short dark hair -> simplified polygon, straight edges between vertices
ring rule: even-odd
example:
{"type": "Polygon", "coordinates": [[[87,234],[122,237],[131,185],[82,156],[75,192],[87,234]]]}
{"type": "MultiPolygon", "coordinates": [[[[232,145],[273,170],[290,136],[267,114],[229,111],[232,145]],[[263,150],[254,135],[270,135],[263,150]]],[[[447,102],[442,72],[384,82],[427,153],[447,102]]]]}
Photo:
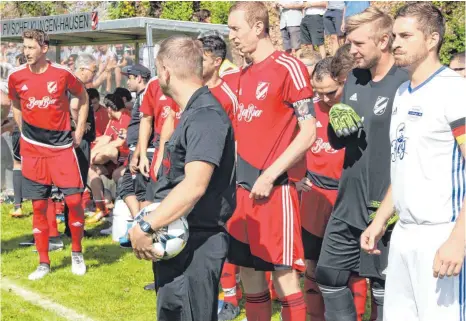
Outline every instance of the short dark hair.
{"type": "Polygon", "coordinates": [[[331,77],[331,71],[332,57],[328,57],[321,60],[316,64],[314,69],[312,75],[311,79],[314,79],[319,82],[323,80],[325,76],[327,76],[331,77]]]}
{"type": "Polygon", "coordinates": [[[206,22],[204,21],[210,17],[211,17],[211,12],[209,10],[205,9],[200,9],[197,13],[196,11],[196,15],[199,22],[206,22]]]}
{"type": "Polygon", "coordinates": [[[114,111],[119,111],[125,108],[125,105],[123,100],[122,97],[116,94],[107,94],[104,99],[104,105],[114,111]]]}
{"type": "Polygon", "coordinates": [[[37,29],[28,29],[23,32],[22,38],[25,39],[32,39],[37,41],[40,46],[44,46],[45,45],[49,46],[49,38],[47,34],[43,30],[37,29]]]}
{"type": "Polygon", "coordinates": [[[400,8],[397,12],[395,18],[396,19],[400,17],[412,17],[416,18],[419,24],[419,28],[426,36],[431,34],[435,32],[439,34],[439,42],[437,48],[437,52],[439,52],[443,42],[445,31],[445,19],[443,15],[439,9],[431,3],[422,1],[423,2],[415,2],[409,3],[400,8]]]}
{"type": "Polygon", "coordinates": [[[93,88],[88,88],[87,91],[87,93],[89,97],[89,101],[96,98],[96,99],[100,100],[100,95],[97,89],[93,88]]]}
{"type": "Polygon", "coordinates": [[[230,8],[229,13],[240,10],[240,11],[244,11],[245,15],[245,19],[251,28],[255,23],[261,21],[264,25],[264,30],[265,34],[269,35],[269,17],[268,10],[264,3],[257,1],[238,1],[230,8]]]}
{"type": "Polygon", "coordinates": [[[114,94],[126,99],[127,103],[128,102],[132,100],[132,96],[130,91],[128,89],[121,87],[117,87],[114,92],[114,94]]]}
{"type": "Polygon", "coordinates": [[[344,74],[347,75],[354,67],[354,56],[350,52],[351,44],[345,44],[338,49],[333,58],[331,64],[331,76],[336,79],[337,78],[344,74]]]}
{"type": "Polygon", "coordinates": [[[199,39],[202,43],[204,52],[212,53],[215,57],[219,57],[223,60],[225,59],[227,51],[226,44],[223,39],[218,36],[207,36],[199,39]]]}

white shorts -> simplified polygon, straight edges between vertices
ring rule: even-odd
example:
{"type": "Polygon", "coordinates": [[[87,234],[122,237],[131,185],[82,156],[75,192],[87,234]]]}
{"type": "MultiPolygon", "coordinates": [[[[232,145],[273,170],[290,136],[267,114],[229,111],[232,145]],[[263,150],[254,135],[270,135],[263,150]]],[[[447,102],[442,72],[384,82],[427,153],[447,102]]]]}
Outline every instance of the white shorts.
{"type": "Polygon", "coordinates": [[[384,304],[384,321],[466,321],[465,299],[466,293],[466,285],[465,281],[466,267],[463,265],[460,275],[455,277],[446,277],[439,279],[433,277],[433,263],[436,252],[449,236],[455,224],[425,225],[404,224],[398,223],[392,232],[388,263],[384,304]]]}

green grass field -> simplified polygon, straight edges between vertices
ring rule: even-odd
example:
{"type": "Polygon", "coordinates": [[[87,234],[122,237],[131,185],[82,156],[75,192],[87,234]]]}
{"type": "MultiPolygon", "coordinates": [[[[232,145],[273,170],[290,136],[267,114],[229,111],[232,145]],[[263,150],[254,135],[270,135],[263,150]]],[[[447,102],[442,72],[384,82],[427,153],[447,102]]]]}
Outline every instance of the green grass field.
{"type": "MultiPolygon", "coordinates": [[[[1,275],[17,285],[39,294],[43,297],[53,301],[86,316],[98,321],[155,320],[156,298],[154,291],[143,291],[143,286],[151,282],[153,278],[150,262],[137,260],[131,250],[121,249],[118,244],[112,242],[111,237],[98,237],[100,229],[106,227],[105,223],[99,226],[90,226],[86,228],[94,237],[84,239],[83,245],[88,272],[83,278],[71,274],[70,239],[64,237],[65,247],[63,251],[50,253],[52,273],[41,280],[33,282],[27,279],[28,275],[35,269],[38,263],[38,255],[33,251],[33,247],[21,248],[18,244],[31,238],[32,234],[32,216],[27,216],[19,219],[8,216],[12,205],[1,205],[1,275]]],[[[41,321],[48,320],[65,320],[54,313],[27,302],[21,297],[3,288],[1,294],[1,320],[41,321]]],[[[274,302],[274,311],[273,320],[279,320],[280,305],[274,302]]],[[[25,212],[31,212],[31,204],[25,203],[25,212]]],[[[243,320],[245,316],[243,307],[240,316],[235,320],[243,320]]],[[[63,224],[58,228],[63,231],[63,224]]]]}

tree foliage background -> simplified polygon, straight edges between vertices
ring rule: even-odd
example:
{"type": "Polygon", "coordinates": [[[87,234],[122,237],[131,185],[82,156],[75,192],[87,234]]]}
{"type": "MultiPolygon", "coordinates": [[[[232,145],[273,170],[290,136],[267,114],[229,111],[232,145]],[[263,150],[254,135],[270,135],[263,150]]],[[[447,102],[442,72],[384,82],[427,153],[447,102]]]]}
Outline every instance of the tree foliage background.
{"type": "MultiPolygon", "coordinates": [[[[206,9],[211,11],[213,23],[227,24],[228,10],[234,1],[113,1],[5,1],[1,1],[0,6],[0,11],[3,19],[52,15],[97,10],[101,20],[125,18],[143,16],[177,20],[192,21],[195,10],[206,9]]],[[[432,1],[435,5],[439,7],[445,16],[447,23],[446,33],[440,56],[443,63],[448,63],[452,54],[465,51],[465,1],[432,1]]],[[[276,47],[280,48],[282,43],[278,24],[278,13],[273,7],[273,2],[266,2],[270,15],[272,41],[276,47]]],[[[376,1],[372,4],[394,15],[397,9],[407,2],[401,1],[376,1]]]]}

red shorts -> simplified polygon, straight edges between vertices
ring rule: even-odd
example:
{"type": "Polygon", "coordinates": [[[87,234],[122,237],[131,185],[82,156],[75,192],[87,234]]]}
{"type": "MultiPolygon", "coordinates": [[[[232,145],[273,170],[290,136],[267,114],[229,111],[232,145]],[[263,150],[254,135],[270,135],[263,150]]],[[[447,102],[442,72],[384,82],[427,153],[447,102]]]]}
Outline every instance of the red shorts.
{"type": "Polygon", "coordinates": [[[300,207],[302,227],[310,233],[318,237],[323,238],[325,230],[338,194],[338,190],[332,190],[324,189],[314,186],[313,186],[310,192],[301,192],[300,207]]]}
{"type": "Polygon", "coordinates": [[[42,157],[22,156],[22,174],[24,179],[23,188],[23,197],[30,199],[45,199],[49,197],[52,185],[56,186],[62,191],[64,195],[71,195],[83,192],[84,186],[81,175],[75,150],[71,148],[62,149],[51,152],[52,156],[42,157]]]}
{"type": "Polygon", "coordinates": [[[283,185],[274,187],[270,196],[262,200],[254,200],[249,198],[249,191],[241,187],[237,187],[237,207],[232,217],[227,223],[227,230],[233,238],[230,247],[229,262],[236,265],[254,268],[258,270],[268,271],[294,269],[301,271],[305,270],[303,248],[301,236],[301,226],[297,191],[293,185],[283,185]]]}

